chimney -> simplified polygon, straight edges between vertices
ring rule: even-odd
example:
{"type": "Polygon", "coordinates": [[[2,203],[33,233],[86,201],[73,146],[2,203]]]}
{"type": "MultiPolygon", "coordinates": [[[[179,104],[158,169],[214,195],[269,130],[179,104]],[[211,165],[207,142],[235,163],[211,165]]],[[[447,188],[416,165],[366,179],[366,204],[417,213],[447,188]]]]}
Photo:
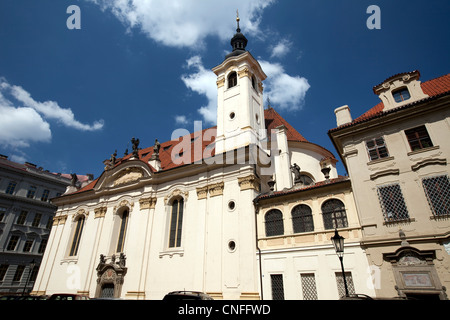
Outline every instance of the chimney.
{"type": "Polygon", "coordinates": [[[344,106],[338,108],[334,110],[336,117],[337,127],[352,122],[352,119],[349,106],[348,105],[344,105],[344,106]]]}

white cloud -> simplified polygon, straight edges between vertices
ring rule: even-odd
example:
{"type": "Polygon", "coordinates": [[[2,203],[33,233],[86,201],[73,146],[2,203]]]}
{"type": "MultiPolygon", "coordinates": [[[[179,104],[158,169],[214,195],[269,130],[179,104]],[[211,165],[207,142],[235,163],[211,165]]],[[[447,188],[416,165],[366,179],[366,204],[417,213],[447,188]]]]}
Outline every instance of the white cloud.
{"type": "Polygon", "coordinates": [[[175,120],[176,124],[178,124],[183,125],[188,123],[187,117],[183,115],[177,115],[176,117],[175,115],[175,120]]]}
{"type": "Polygon", "coordinates": [[[306,78],[298,76],[292,76],[286,73],[281,64],[277,63],[272,63],[265,61],[259,61],[262,68],[268,77],[265,81],[265,89],[264,94],[271,99],[270,100],[273,105],[282,109],[298,110],[302,108],[306,93],[310,86],[306,78]]]}
{"type": "Polygon", "coordinates": [[[44,116],[45,118],[57,120],[65,125],[65,126],[74,128],[79,130],[86,131],[95,131],[101,129],[103,126],[103,120],[93,122],[93,125],[84,124],[75,119],[74,115],[71,109],[63,108],[60,107],[57,102],[52,101],[38,102],[33,99],[29,93],[19,86],[11,86],[11,93],[17,100],[21,102],[27,107],[32,108],[44,116]]]}
{"type": "MultiPolygon", "coordinates": [[[[282,65],[278,63],[273,63],[260,60],[260,65],[268,77],[264,82],[264,95],[270,98],[272,105],[281,109],[300,110],[303,105],[305,96],[310,86],[306,78],[298,76],[292,76],[286,73],[282,65]]],[[[206,97],[208,102],[206,106],[203,106],[197,111],[202,115],[205,122],[212,124],[216,124],[217,110],[217,96],[216,75],[211,71],[204,68],[200,56],[195,56],[187,60],[187,68],[194,69],[193,73],[183,75],[182,80],[189,89],[197,93],[206,97]]]]}
{"type": "Polygon", "coordinates": [[[237,0],[217,1],[195,0],[186,1],[176,0],[86,0],[96,3],[103,10],[109,10],[129,29],[138,28],[152,39],[167,46],[180,47],[202,47],[198,45],[208,36],[215,36],[227,41],[236,28],[236,10],[238,7],[241,20],[241,27],[250,33],[257,34],[262,12],[268,6],[275,0],[263,0],[245,1],[237,0]]]}
{"type": "Polygon", "coordinates": [[[28,92],[21,87],[9,84],[5,79],[0,77],[0,144],[8,146],[21,147],[28,147],[31,142],[50,142],[52,136],[49,122],[46,120],[51,119],[57,120],[66,126],[80,130],[87,131],[100,130],[103,126],[103,121],[97,121],[92,125],[83,124],[75,119],[73,112],[69,109],[61,108],[56,102],[52,101],[39,102],[34,100],[28,92]]]}
{"type": "Polygon", "coordinates": [[[8,146],[23,147],[28,147],[30,142],[49,142],[51,139],[51,133],[49,124],[32,108],[17,108],[2,104],[0,104],[0,144],[8,146]]]}
{"type": "Polygon", "coordinates": [[[272,47],[271,58],[281,58],[285,56],[290,50],[293,43],[286,39],[282,39],[282,40],[272,47]]]}
{"type": "Polygon", "coordinates": [[[206,105],[199,108],[198,112],[202,115],[205,122],[212,124],[216,124],[217,110],[217,94],[216,75],[210,70],[205,69],[202,63],[200,56],[194,56],[187,60],[187,65],[188,69],[194,68],[195,72],[190,74],[184,75],[181,78],[185,85],[190,89],[198,94],[206,96],[208,102],[206,105]]]}

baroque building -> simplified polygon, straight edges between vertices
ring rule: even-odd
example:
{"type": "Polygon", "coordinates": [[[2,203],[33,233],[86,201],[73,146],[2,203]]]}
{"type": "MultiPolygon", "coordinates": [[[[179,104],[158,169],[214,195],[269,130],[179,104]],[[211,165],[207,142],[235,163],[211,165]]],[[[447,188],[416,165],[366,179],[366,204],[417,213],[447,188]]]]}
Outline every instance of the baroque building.
{"type": "MultiPolygon", "coordinates": [[[[57,208],[50,200],[64,193],[71,184],[70,175],[52,173],[29,162],[22,164],[9,160],[7,156],[0,155],[0,295],[29,293],[33,286],[47,244],[55,213],[57,208]]],[[[78,176],[86,185],[88,176],[78,176]]]]}
{"type": "Polygon", "coordinates": [[[335,109],[337,127],[328,132],[350,176],[362,230],[362,246],[366,251],[369,262],[377,279],[375,287],[377,296],[389,297],[394,296],[417,298],[447,299],[446,289],[450,284],[450,192],[449,173],[450,145],[447,140],[450,135],[450,74],[421,83],[419,71],[395,74],[373,88],[373,92],[380,97],[381,102],[356,119],[352,119],[348,105],[335,109]]]}
{"type": "Polygon", "coordinates": [[[263,109],[263,82],[267,77],[258,62],[246,48],[247,40],[240,30],[238,21],[238,28],[231,42],[232,50],[219,65],[212,69],[217,76],[217,126],[181,136],[177,139],[160,143],[157,139],[152,147],[139,148],[140,140],[132,138],[133,151],[118,159],[116,154],[104,162],[106,168],[99,177],[84,187],[72,188],[52,202],[58,207],[42,265],[33,288],[34,294],[48,294],[66,292],[86,294],[92,297],[118,297],[128,299],[162,299],[167,292],[186,289],[205,292],[215,299],[297,299],[301,298],[336,299],[341,295],[342,276],[339,272],[339,262],[330,240],[334,230],[339,228],[348,238],[348,278],[358,291],[373,294],[370,288],[366,290],[368,262],[359,245],[361,230],[348,178],[339,176],[336,169],[336,159],[330,151],[307,140],[271,107],[263,109]],[[304,284],[318,289],[307,290],[300,296],[292,293],[304,284]]]}

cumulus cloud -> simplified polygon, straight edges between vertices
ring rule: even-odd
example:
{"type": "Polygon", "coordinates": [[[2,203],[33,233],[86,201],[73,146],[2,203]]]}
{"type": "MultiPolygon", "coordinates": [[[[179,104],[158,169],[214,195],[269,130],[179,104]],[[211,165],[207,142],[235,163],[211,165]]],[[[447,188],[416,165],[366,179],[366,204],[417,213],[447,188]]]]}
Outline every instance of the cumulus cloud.
{"type": "Polygon", "coordinates": [[[262,12],[267,7],[275,0],[265,0],[243,1],[239,0],[217,1],[195,0],[186,1],[174,0],[86,0],[98,4],[103,11],[109,11],[121,21],[128,29],[138,28],[152,39],[167,46],[178,47],[197,47],[207,36],[216,36],[226,41],[236,28],[235,18],[236,14],[236,8],[239,8],[239,13],[241,20],[241,27],[245,28],[246,32],[257,34],[262,12]]]}
{"type": "Polygon", "coordinates": [[[176,125],[177,124],[183,125],[188,123],[187,117],[183,115],[176,115],[175,118],[176,125]]]}
{"type": "Polygon", "coordinates": [[[217,94],[216,75],[210,70],[204,68],[200,56],[194,56],[187,60],[187,68],[195,71],[192,73],[183,75],[181,78],[185,85],[191,90],[201,95],[204,95],[207,99],[207,104],[199,108],[198,111],[206,122],[212,124],[216,123],[217,111],[217,94]]]}
{"type": "Polygon", "coordinates": [[[298,76],[292,76],[286,73],[282,65],[278,63],[273,63],[265,61],[259,61],[262,68],[268,77],[265,81],[265,89],[264,94],[269,97],[272,104],[282,109],[298,110],[302,108],[305,96],[310,86],[306,78],[298,76]]]}
{"type": "Polygon", "coordinates": [[[51,142],[51,131],[48,119],[56,120],[68,127],[84,131],[92,131],[101,129],[104,125],[102,120],[94,122],[92,125],[84,124],[75,119],[74,115],[71,109],[61,108],[57,102],[51,101],[39,102],[33,99],[29,93],[21,87],[9,84],[4,78],[0,78],[0,129],[0,144],[18,147],[28,147],[31,142],[51,142]]]}
{"type": "Polygon", "coordinates": [[[281,58],[285,56],[290,50],[293,43],[286,39],[283,39],[271,48],[271,58],[281,58]]]}

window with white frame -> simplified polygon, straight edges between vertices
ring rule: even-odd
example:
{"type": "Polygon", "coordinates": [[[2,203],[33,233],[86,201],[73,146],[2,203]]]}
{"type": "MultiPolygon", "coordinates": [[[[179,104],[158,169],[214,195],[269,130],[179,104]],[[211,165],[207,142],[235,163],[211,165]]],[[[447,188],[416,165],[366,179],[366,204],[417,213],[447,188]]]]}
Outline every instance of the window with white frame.
{"type": "Polygon", "coordinates": [[[399,184],[392,184],[388,185],[380,186],[377,189],[378,196],[382,210],[385,222],[406,220],[409,219],[409,215],[403,195],[399,184]]]}
{"type": "Polygon", "coordinates": [[[69,256],[76,256],[78,252],[80,242],[83,229],[85,220],[85,217],[82,215],[76,219],[75,224],[75,229],[73,235],[70,249],[69,256]]]}
{"type": "Polygon", "coordinates": [[[387,149],[384,138],[383,137],[379,137],[366,141],[366,146],[369,157],[371,161],[389,157],[388,149],[387,149]]]}
{"type": "Polygon", "coordinates": [[[117,252],[123,252],[124,245],[126,232],[128,223],[129,215],[128,209],[124,210],[120,216],[120,225],[117,244],[116,251],[117,252]]]}
{"type": "Polygon", "coordinates": [[[183,218],[183,211],[184,201],[181,197],[180,199],[175,199],[172,203],[171,209],[169,237],[169,248],[180,247],[181,245],[182,226],[183,218]]]}
{"type": "Polygon", "coordinates": [[[441,176],[430,177],[422,179],[422,184],[430,206],[434,216],[450,215],[450,188],[449,177],[446,175],[439,175],[441,176]]]}

